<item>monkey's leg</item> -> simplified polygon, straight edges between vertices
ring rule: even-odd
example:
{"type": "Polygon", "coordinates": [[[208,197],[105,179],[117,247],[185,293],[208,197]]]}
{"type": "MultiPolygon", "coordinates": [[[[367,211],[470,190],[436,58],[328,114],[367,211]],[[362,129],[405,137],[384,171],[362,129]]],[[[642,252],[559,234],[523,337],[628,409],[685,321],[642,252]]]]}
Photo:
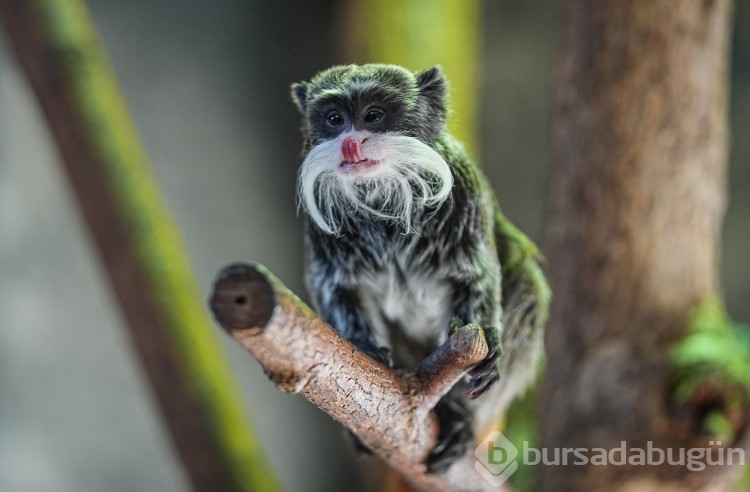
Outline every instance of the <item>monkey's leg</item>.
{"type": "MultiPolygon", "coordinates": [[[[485,360],[473,368],[469,373],[469,380],[465,387],[461,382],[442,399],[434,409],[439,423],[439,431],[438,442],[428,458],[428,469],[433,473],[437,473],[447,470],[455,461],[463,456],[475,446],[473,418],[473,414],[467,403],[467,394],[473,399],[479,397],[487,389],[499,380],[500,338],[500,331],[495,328],[483,328],[490,352],[485,360]]],[[[457,317],[451,323],[451,330],[464,325],[457,317]]]]}
{"type": "Polygon", "coordinates": [[[431,473],[439,473],[445,471],[458,459],[465,455],[474,445],[474,437],[471,411],[467,405],[467,397],[461,393],[461,388],[455,388],[442,399],[434,409],[439,422],[439,434],[437,444],[428,457],[428,468],[431,473]]]}

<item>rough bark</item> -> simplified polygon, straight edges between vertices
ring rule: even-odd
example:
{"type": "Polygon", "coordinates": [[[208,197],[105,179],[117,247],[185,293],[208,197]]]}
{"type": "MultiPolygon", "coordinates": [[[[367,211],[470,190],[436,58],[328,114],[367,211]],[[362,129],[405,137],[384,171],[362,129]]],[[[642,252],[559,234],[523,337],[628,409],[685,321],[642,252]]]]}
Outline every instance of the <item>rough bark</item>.
{"type": "MultiPolygon", "coordinates": [[[[731,4],[729,0],[639,0],[608,2],[569,0],[565,1],[555,89],[554,142],[555,155],[547,245],[553,300],[547,339],[548,359],[543,392],[542,445],[546,448],[616,448],[625,440],[629,448],[645,448],[649,440],[658,448],[709,447],[709,436],[701,434],[701,421],[712,401],[696,399],[693,408],[676,408],[671,398],[669,349],[687,333],[689,311],[702,300],[718,292],[717,268],[719,232],[725,206],[725,167],[727,152],[727,67],[731,4]]],[[[721,486],[733,471],[711,466],[702,472],[691,472],[684,466],[587,466],[549,466],[540,468],[541,490],[704,490],[721,486]]],[[[724,442],[722,446],[731,447],[739,442],[724,442]]]]}
{"type": "Polygon", "coordinates": [[[216,281],[211,299],[211,306],[217,320],[227,332],[260,362],[268,376],[284,391],[301,394],[352,431],[362,443],[418,489],[428,491],[462,491],[496,490],[475,471],[473,453],[468,454],[442,475],[426,474],[425,459],[435,444],[438,433],[437,422],[432,412],[435,405],[471,367],[486,357],[488,349],[481,330],[477,325],[469,325],[457,331],[413,372],[393,372],[365,355],[340,336],[263,267],[235,264],[224,269],[216,281]]]}
{"type": "Polygon", "coordinates": [[[0,0],[0,16],[9,39],[33,89],[59,149],[65,169],[124,316],[130,336],[175,447],[195,491],[277,490],[279,486],[248,428],[241,399],[203,305],[176,227],[161,196],[126,110],[99,39],[83,3],[76,0],[0,0]]]}

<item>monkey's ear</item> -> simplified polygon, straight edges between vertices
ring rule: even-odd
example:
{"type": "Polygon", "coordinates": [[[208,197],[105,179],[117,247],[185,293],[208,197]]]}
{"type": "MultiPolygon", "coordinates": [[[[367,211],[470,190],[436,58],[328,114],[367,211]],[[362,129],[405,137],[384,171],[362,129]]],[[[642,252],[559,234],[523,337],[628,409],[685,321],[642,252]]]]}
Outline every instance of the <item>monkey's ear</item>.
{"type": "Polygon", "coordinates": [[[426,116],[426,120],[422,123],[426,141],[434,138],[442,131],[445,124],[447,112],[446,96],[447,88],[447,82],[439,65],[417,74],[417,82],[419,94],[418,98],[417,105],[422,108],[419,112],[426,116]]]}
{"type": "Polygon", "coordinates": [[[438,65],[417,74],[417,84],[421,95],[441,104],[443,102],[447,88],[447,83],[442,71],[441,67],[438,65]]]}
{"type": "Polygon", "coordinates": [[[303,82],[292,84],[291,89],[291,93],[292,99],[300,111],[304,114],[306,113],[307,94],[308,90],[307,83],[303,82]]]}

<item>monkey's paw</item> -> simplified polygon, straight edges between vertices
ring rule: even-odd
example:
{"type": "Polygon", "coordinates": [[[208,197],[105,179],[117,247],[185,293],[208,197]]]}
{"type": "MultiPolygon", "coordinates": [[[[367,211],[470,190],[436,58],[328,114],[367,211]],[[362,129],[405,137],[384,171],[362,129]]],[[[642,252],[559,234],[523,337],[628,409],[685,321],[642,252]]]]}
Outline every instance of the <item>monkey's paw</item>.
{"type": "Polygon", "coordinates": [[[466,386],[466,393],[471,399],[475,399],[479,397],[496,382],[500,379],[499,363],[502,352],[500,346],[498,329],[493,328],[486,328],[485,335],[489,349],[488,357],[469,371],[469,380],[466,386]]]}

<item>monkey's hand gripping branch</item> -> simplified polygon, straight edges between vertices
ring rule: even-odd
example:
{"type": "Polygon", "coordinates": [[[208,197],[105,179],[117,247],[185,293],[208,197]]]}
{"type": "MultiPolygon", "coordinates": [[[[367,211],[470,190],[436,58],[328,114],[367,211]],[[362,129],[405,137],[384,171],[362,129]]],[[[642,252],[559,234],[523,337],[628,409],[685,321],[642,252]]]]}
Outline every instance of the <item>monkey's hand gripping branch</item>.
{"type": "Polygon", "coordinates": [[[468,370],[487,356],[488,348],[479,325],[471,324],[458,330],[413,372],[393,372],[360,351],[340,336],[274,276],[260,265],[234,264],[225,268],[216,280],[210,302],[214,315],[222,327],[258,360],[271,380],[283,391],[300,393],[353,432],[364,445],[390,465],[414,486],[422,490],[495,490],[474,470],[474,455],[467,454],[442,475],[427,474],[425,460],[438,438],[438,424],[432,410],[438,402],[468,370]]]}

